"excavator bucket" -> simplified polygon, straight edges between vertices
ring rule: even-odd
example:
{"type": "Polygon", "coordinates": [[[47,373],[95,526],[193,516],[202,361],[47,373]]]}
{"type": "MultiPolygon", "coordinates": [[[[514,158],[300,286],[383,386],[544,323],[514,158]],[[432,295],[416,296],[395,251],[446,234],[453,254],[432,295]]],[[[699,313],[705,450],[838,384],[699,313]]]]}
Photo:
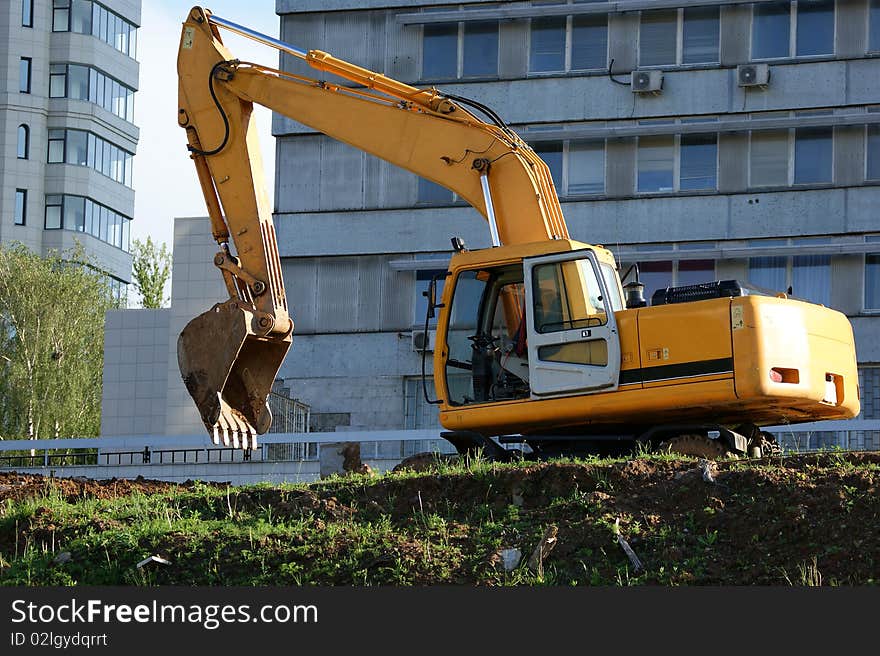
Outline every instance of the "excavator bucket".
{"type": "Polygon", "coordinates": [[[253,314],[234,301],[218,304],[189,322],[180,335],[178,341],[178,363],[185,386],[195,402],[204,423],[215,444],[251,449],[256,446],[256,435],[265,433],[269,429],[272,419],[267,399],[278,371],[291,344],[291,337],[271,338],[259,336],[252,330],[253,314]]]}

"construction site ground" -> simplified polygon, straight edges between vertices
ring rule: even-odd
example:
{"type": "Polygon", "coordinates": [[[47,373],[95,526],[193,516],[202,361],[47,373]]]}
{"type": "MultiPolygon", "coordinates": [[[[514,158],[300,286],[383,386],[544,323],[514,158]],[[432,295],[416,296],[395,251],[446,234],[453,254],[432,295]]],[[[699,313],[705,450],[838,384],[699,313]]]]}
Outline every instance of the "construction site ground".
{"type": "Polygon", "coordinates": [[[32,475],[0,473],[0,583],[7,585],[434,585],[867,585],[880,581],[880,453],[825,452],[758,460],[701,461],[667,456],[647,456],[630,459],[499,464],[476,460],[437,465],[426,471],[340,477],[306,485],[234,487],[193,482],[180,485],[148,480],[51,479],[32,475]]]}

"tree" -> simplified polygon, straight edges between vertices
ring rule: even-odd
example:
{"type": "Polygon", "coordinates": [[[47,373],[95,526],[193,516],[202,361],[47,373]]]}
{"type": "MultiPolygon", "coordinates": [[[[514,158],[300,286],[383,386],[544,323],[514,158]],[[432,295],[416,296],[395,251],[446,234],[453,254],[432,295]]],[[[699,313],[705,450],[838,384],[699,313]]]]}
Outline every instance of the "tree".
{"type": "Polygon", "coordinates": [[[141,296],[141,307],[146,308],[159,308],[163,307],[167,298],[164,290],[170,276],[172,260],[164,242],[159,246],[152,241],[151,237],[147,237],[146,243],[136,238],[133,243],[132,281],[135,289],[141,296]]]}
{"type": "Polygon", "coordinates": [[[0,436],[39,439],[44,438],[99,435],[105,312],[117,305],[111,295],[107,277],[93,267],[78,248],[64,253],[52,252],[45,258],[35,254],[20,244],[0,245],[0,436]]]}

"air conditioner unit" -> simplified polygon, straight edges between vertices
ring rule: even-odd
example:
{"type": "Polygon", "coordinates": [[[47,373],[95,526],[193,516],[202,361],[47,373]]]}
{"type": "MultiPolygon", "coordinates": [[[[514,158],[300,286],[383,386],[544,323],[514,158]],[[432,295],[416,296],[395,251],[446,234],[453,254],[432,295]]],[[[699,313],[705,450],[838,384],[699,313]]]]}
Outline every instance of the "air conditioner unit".
{"type": "Polygon", "coordinates": [[[770,68],[768,64],[763,63],[757,64],[745,64],[737,66],[737,74],[738,86],[743,87],[765,87],[768,85],[770,76],[770,68]]]}
{"type": "Polygon", "coordinates": [[[423,330],[412,330],[412,347],[414,351],[419,352],[426,351],[433,352],[436,338],[436,330],[429,330],[426,332],[423,330]]]}
{"type": "Polygon", "coordinates": [[[650,93],[657,94],[661,92],[663,84],[663,72],[658,70],[647,70],[645,71],[633,71],[631,75],[631,89],[633,93],[650,93]]]}

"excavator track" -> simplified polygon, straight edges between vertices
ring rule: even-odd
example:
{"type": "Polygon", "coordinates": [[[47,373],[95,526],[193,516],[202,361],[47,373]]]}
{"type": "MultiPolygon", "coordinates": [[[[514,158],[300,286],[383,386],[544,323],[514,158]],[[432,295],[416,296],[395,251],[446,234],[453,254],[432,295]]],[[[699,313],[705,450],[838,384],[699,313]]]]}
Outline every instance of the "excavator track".
{"type": "Polygon", "coordinates": [[[686,434],[673,437],[660,443],[659,451],[665,453],[674,453],[687,456],[693,456],[713,460],[729,456],[727,446],[720,440],[697,434],[686,434]]]}

